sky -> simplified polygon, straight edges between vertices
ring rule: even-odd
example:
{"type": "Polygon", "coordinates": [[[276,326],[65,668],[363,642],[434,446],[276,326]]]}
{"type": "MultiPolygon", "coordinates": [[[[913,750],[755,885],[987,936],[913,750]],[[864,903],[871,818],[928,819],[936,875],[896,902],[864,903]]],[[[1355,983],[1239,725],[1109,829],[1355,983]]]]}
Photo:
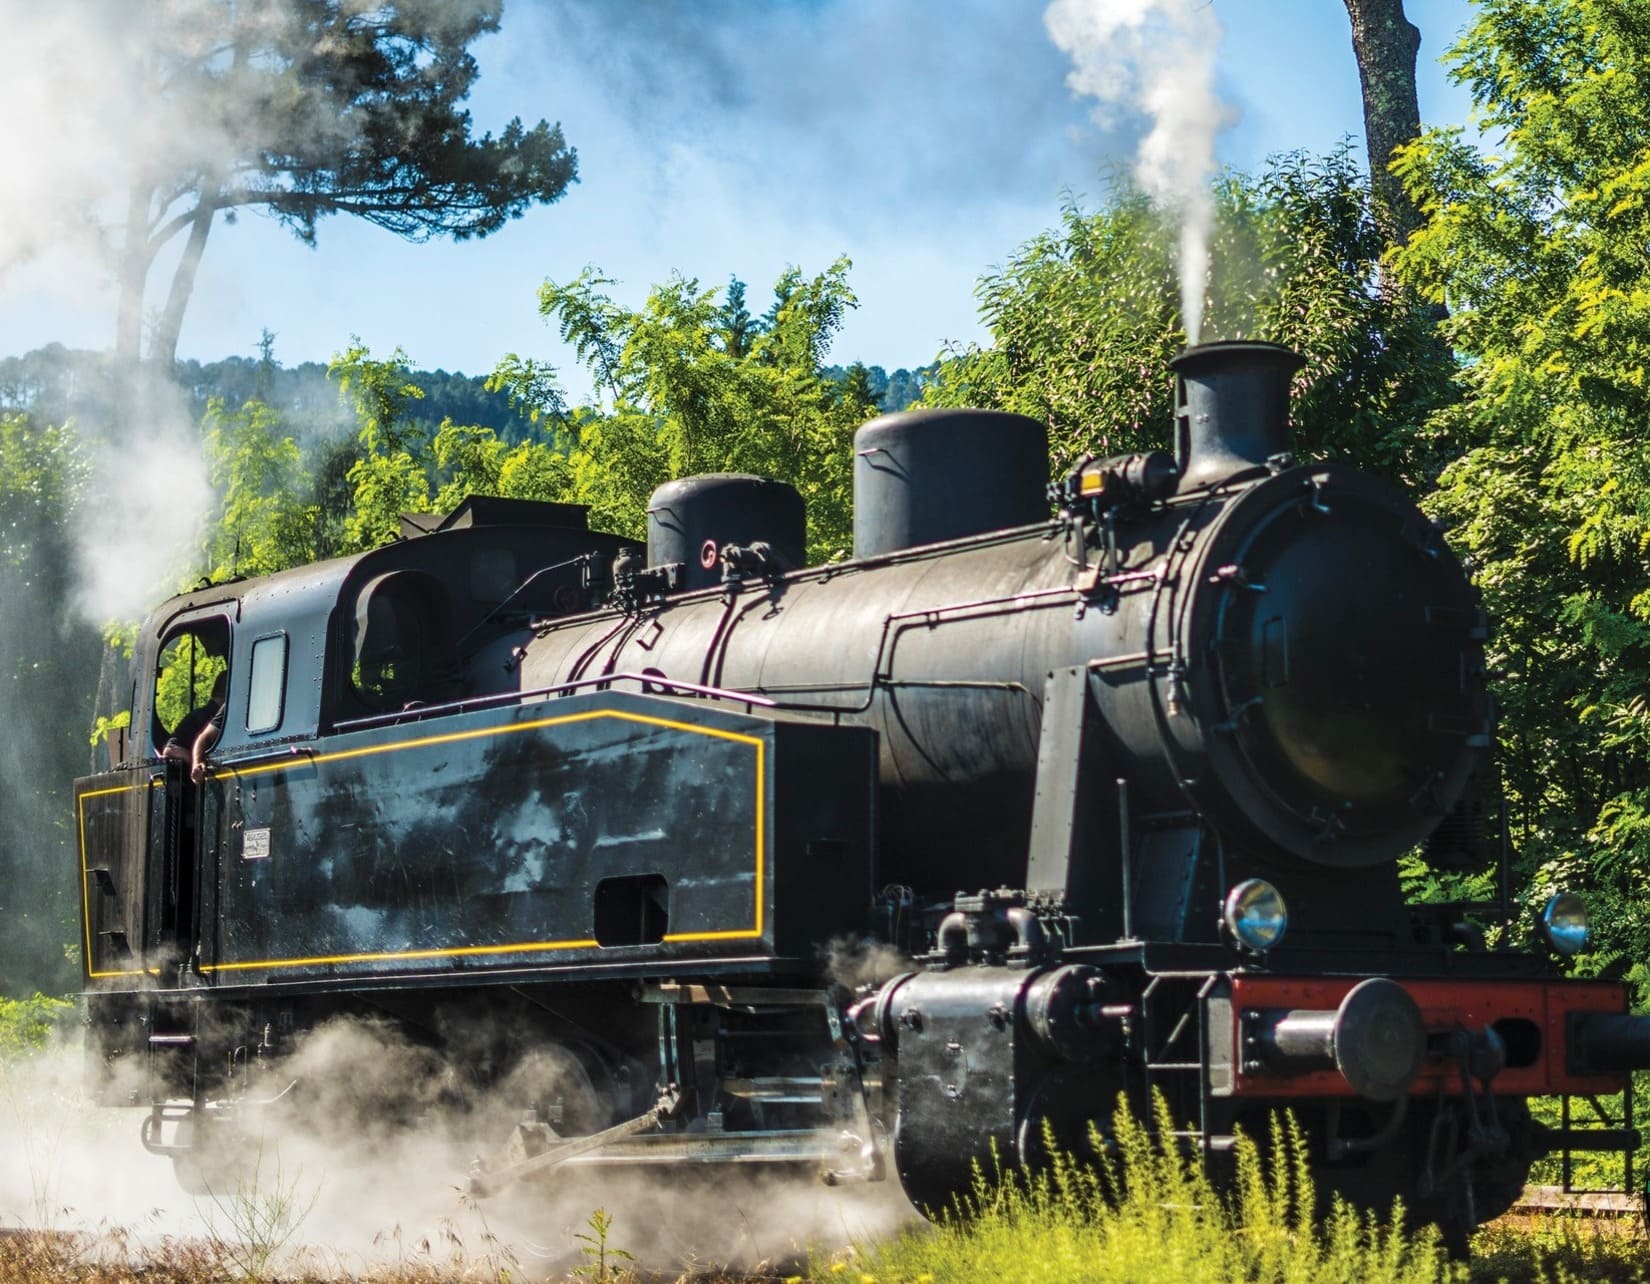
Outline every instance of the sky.
{"type": "MultiPolygon", "coordinates": [[[[179,356],[206,360],[253,353],[265,328],[283,365],[328,358],[357,336],[379,355],[400,346],[416,366],[485,374],[505,353],[549,359],[576,390],[582,378],[536,306],[537,285],[600,267],[621,303],[640,305],[650,286],[677,272],[712,286],[743,278],[756,311],[788,264],[813,275],[846,254],[858,300],[829,356],[893,369],[927,364],[948,344],[984,339],[972,294],[977,278],[1057,219],[1067,193],[1094,202],[1108,173],[1129,166],[1144,125],[1124,110],[1097,122],[1094,101],[1067,86],[1072,64],[1044,29],[1045,0],[507,0],[501,31],[474,46],[483,73],[470,103],[477,128],[497,130],[512,116],[559,121],[579,156],[579,182],[556,204],[534,210],[484,241],[413,244],[346,217],[323,221],[313,251],[261,215],[215,226],[181,338],[179,356]]],[[[1216,83],[1231,122],[1216,141],[1219,163],[1253,170],[1271,153],[1363,145],[1360,91],[1343,0],[1209,0],[1223,30],[1216,83]]],[[[114,301],[105,274],[82,256],[46,251],[0,278],[0,356],[55,342],[98,349],[112,343],[114,301]]],[[[1465,123],[1471,103],[1438,62],[1470,17],[1469,0],[1408,0],[1407,12],[1423,33],[1418,85],[1425,122],[1465,123]]]]}

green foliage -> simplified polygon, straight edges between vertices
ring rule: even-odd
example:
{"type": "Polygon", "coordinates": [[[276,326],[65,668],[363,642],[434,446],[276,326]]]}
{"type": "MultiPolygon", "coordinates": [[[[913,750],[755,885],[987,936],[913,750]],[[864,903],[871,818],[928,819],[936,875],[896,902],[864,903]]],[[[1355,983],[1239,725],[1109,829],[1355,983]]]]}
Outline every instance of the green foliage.
{"type": "Polygon", "coordinates": [[[484,383],[488,393],[503,393],[514,410],[526,413],[529,423],[537,425],[547,418],[560,423],[566,420],[567,408],[564,396],[557,382],[555,368],[548,363],[508,352],[484,383]]]}
{"type": "Polygon", "coordinates": [[[1316,1223],[1307,1141],[1293,1124],[1275,1121],[1265,1150],[1251,1139],[1240,1138],[1234,1188],[1217,1192],[1196,1159],[1155,1138],[1170,1135],[1173,1123],[1159,1097],[1155,1134],[1120,1105],[1112,1123],[1116,1157],[1097,1170],[1062,1155],[1038,1175],[979,1179],[965,1206],[933,1228],[909,1231],[888,1243],[859,1246],[859,1264],[850,1271],[841,1259],[816,1272],[816,1278],[906,1284],[990,1280],[1274,1282],[1339,1284],[1347,1280],[1404,1282],[1465,1280],[1466,1268],[1449,1262],[1435,1234],[1410,1237],[1397,1227],[1338,1204],[1323,1224],[1316,1223]]]}
{"type": "Polygon", "coordinates": [[[249,401],[233,413],[216,400],[209,405],[203,424],[204,449],[213,488],[221,497],[221,508],[209,530],[206,557],[209,577],[215,581],[266,574],[314,559],[318,509],[310,500],[302,453],[293,438],[283,434],[274,409],[259,401],[249,401]]]}
{"type": "Polygon", "coordinates": [[[671,478],[704,472],[747,472],[787,481],[799,488],[808,506],[810,558],[818,561],[843,554],[851,542],[852,432],[877,409],[862,372],[834,378],[824,373],[823,360],[846,312],[857,304],[847,281],[849,262],[842,258],[811,279],[793,267],[779,277],[769,309],[759,320],[748,313],[744,284],[736,280],[724,291],[704,288],[695,279],[677,277],[652,291],[640,310],[624,309],[606,291],[614,283],[590,268],[569,284],[544,283],[539,304],[595,378],[604,406],[580,408],[565,425],[575,440],[567,455],[575,493],[611,529],[638,537],[645,526],[644,505],[650,490],[671,478]]]}
{"type": "Polygon", "coordinates": [[[1488,652],[1501,710],[1502,777],[1530,902],[1562,884],[1588,891],[1604,950],[1584,968],[1625,975],[1650,947],[1650,736],[1644,675],[1650,653],[1650,467],[1642,442],[1650,401],[1644,368],[1650,345],[1650,287],[1644,271],[1644,246],[1650,243],[1650,167],[1644,162],[1643,139],[1650,130],[1650,27],[1643,6],[1626,0],[1482,0],[1472,26],[1452,54],[1455,77],[1470,88],[1495,152],[1480,152],[1458,132],[1434,132],[1404,152],[1399,166],[1427,221],[1396,260],[1404,279],[1450,309],[1448,333],[1462,357],[1463,400],[1434,416],[1434,430],[1471,448],[1445,471],[1431,506],[1471,562],[1497,630],[1488,652]]]}
{"type": "MultiPolygon", "coordinates": [[[[232,356],[209,362],[182,360],[173,367],[173,382],[182,393],[192,418],[202,422],[214,400],[231,409],[255,400],[276,412],[284,428],[313,459],[325,439],[336,437],[351,418],[324,363],[308,361],[283,366],[271,358],[232,356]]],[[[50,344],[19,356],[0,357],[0,412],[28,413],[36,423],[106,422],[116,414],[119,406],[112,362],[107,354],[50,344]]],[[[443,420],[494,428],[502,438],[516,443],[532,435],[536,421],[513,408],[509,390],[487,378],[439,369],[410,371],[407,376],[424,394],[405,408],[411,422],[433,434],[443,420]]],[[[909,387],[912,372],[900,371],[884,378],[889,393],[897,393],[909,387]]],[[[553,383],[554,369],[542,366],[553,383]]]]}
{"type": "Polygon", "coordinates": [[[71,1000],[35,993],[29,998],[11,999],[0,996],[0,1058],[11,1057],[44,1048],[55,1032],[65,1028],[74,1015],[75,1005],[71,1000]]]}
{"type": "Polygon", "coordinates": [[[357,417],[360,452],[345,476],[353,492],[351,509],[343,523],[342,552],[358,552],[388,543],[399,534],[401,512],[429,512],[431,497],[424,455],[428,445],[425,435],[409,422],[407,407],[424,395],[418,385],[410,380],[406,354],[398,349],[387,359],[374,359],[367,348],[357,340],[329,364],[329,373],[338,380],[341,392],[353,403],[357,417]]]}
{"type": "Polygon", "coordinates": [[[1488,1284],[1642,1284],[1650,1277],[1645,1258],[1643,1226],[1634,1227],[1635,1218],[1614,1222],[1557,1215],[1519,1221],[1504,1220],[1487,1226],[1474,1238],[1471,1280],[1488,1284]]]}
{"type": "MultiPolygon", "coordinates": [[[[842,555],[850,544],[851,434],[894,385],[885,373],[860,366],[830,371],[821,363],[853,299],[844,259],[814,278],[791,268],[776,283],[771,307],[758,319],[746,310],[743,284],[735,280],[722,297],[680,277],[651,292],[641,310],[625,309],[604,292],[611,283],[590,269],[565,286],[545,283],[540,303],[595,375],[605,403],[569,409],[552,366],[510,353],[484,385],[539,433],[502,432],[495,426],[444,419],[433,429],[417,414],[430,376],[414,372],[400,349],[380,359],[357,339],[327,367],[355,418],[355,441],[347,445],[321,438],[305,449],[292,434],[285,414],[255,396],[232,411],[224,400],[208,400],[202,423],[206,455],[221,505],[210,521],[200,567],[212,580],[271,573],[315,558],[375,548],[398,537],[403,512],[448,512],[471,493],[588,504],[593,526],[641,538],[647,497],[660,483],[691,472],[744,471],[792,481],[810,503],[811,553],[819,558],[842,555]]],[[[162,694],[178,714],[190,706],[189,682],[162,694]]],[[[909,372],[897,372],[905,389],[917,386],[909,372]]],[[[273,383],[275,373],[265,361],[264,383],[273,383]]]]}
{"type": "Polygon", "coordinates": [[[86,773],[89,756],[85,739],[100,648],[96,630],[74,615],[74,528],[88,471],[82,444],[72,426],[43,423],[29,415],[0,412],[0,708],[6,709],[13,733],[0,748],[0,865],[8,874],[0,888],[0,916],[9,926],[0,943],[0,982],[10,993],[67,989],[75,981],[65,962],[62,943],[77,936],[72,925],[77,912],[73,884],[61,876],[75,861],[68,788],[75,777],[86,773]]]}
{"type": "Polygon", "coordinates": [[[131,709],[124,709],[113,715],[99,715],[94,722],[88,741],[94,747],[103,743],[110,734],[130,727],[131,709]]]}
{"type": "Polygon", "coordinates": [[[87,477],[88,465],[81,443],[70,425],[41,424],[27,414],[0,413],[0,560],[23,577],[23,588],[40,586],[42,576],[62,570],[62,536],[77,496],[87,477]]]}
{"type": "MultiPolygon", "coordinates": [[[[1295,384],[1296,452],[1308,458],[1341,457],[1412,483],[1425,483],[1439,468],[1449,443],[1421,430],[1430,412],[1449,396],[1448,365],[1432,334],[1431,313],[1416,297],[1386,287],[1379,262],[1385,245],[1375,222],[1367,183],[1345,148],[1323,159],[1296,154],[1275,159],[1258,178],[1229,173],[1219,182],[1212,264],[1202,339],[1256,338],[1289,344],[1308,362],[1295,384]]],[[[1102,454],[1171,445],[1174,393],[1165,363],[1184,342],[1175,272],[1175,228],[1141,191],[1119,182],[1102,210],[1090,213],[1068,202],[1059,227],[1030,240],[1003,268],[984,277],[977,288],[993,342],[954,354],[923,393],[927,405],[986,405],[1025,414],[1047,423],[1058,468],[1087,450],[1102,454]]]]}

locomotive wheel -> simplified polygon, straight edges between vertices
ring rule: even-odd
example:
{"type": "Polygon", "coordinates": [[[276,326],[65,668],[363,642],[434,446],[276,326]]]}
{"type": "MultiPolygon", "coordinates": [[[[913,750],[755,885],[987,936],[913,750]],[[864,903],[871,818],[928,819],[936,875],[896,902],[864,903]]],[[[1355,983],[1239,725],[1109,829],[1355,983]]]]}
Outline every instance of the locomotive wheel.
{"type": "Polygon", "coordinates": [[[187,1148],[171,1155],[174,1178],[185,1193],[195,1197],[221,1198],[234,1195],[247,1176],[247,1167],[244,1156],[234,1143],[239,1135],[230,1133],[224,1124],[205,1124],[197,1114],[178,1123],[175,1144],[187,1148]]]}
{"type": "MultiPolygon", "coordinates": [[[[1470,1238],[1477,1228],[1509,1211],[1525,1187],[1533,1161],[1544,1151],[1537,1139],[1527,1103],[1521,1099],[1497,1101],[1499,1123],[1508,1132],[1509,1143],[1504,1154],[1476,1162],[1467,1179],[1470,1183],[1470,1202],[1466,1185],[1458,1181],[1429,1199],[1416,1201],[1413,1213],[1414,1220],[1436,1224],[1451,1256],[1464,1260],[1470,1253],[1470,1238]]],[[[1426,1132],[1419,1128],[1419,1155],[1425,1156],[1426,1132]]]]}
{"type": "MultiPolygon", "coordinates": [[[[1424,1194],[1422,1188],[1428,1169],[1428,1148],[1436,1114],[1432,1106],[1413,1105],[1405,1125],[1383,1146],[1334,1161],[1326,1157],[1330,1130],[1323,1112],[1297,1110],[1296,1117],[1307,1134],[1318,1217],[1328,1217],[1337,1198],[1380,1219],[1391,1218],[1395,1201],[1402,1200],[1406,1228],[1413,1233],[1434,1225],[1447,1251],[1458,1260],[1466,1258],[1473,1230],[1507,1211],[1522,1193],[1532,1162],[1541,1152],[1526,1103],[1520,1099],[1498,1099],[1497,1120],[1508,1133],[1509,1144],[1501,1155],[1480,1158],[1470,1170],[1424,1194]]],[[[1373,1135],[1385,1115],[1377,1115],[1361,1121],[1342,1120],[1353,1125],[1349,1131],[1336,1130],[1338,1135],[1356,1138],[1373,1135]]],[[[1250,1135],[1265,1138],[1269,1132],[1259,1116],[1243,1122],[1250,1135]]],[[[1438,1177],[1446,1172],[1454,1153],[1435,1157],[1438,1177]]]]}

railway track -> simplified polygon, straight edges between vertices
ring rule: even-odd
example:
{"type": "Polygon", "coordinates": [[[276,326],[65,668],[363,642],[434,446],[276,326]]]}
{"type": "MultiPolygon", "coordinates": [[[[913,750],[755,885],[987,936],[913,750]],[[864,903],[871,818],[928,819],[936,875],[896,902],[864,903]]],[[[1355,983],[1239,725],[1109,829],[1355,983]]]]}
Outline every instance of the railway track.
{"type": "Polygon", "coordinates": [[[1532,1215],[1561,1213],[1587,1219],[1643,1219],[1646,1215],[1646,1199],[1644,1195],[1624,1192],[1566,1190],[1560,1186],[1528,1186],[1509,1212],[1514,1215],[1532,1215]]]}

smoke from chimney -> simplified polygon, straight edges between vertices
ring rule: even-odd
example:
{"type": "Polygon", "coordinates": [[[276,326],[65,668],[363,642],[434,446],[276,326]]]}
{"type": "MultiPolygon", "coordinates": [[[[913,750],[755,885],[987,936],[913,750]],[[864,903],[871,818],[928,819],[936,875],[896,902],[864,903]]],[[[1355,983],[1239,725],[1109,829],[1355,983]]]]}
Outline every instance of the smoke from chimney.
{"type": "Polygon", "coordinates": [[[1223,32],[1211,0],[1053,0],[1043,16],[1049,36],[1074,62],[1066,82],[1075,92],[1096,98],[1095,120],[1109,125],[1117,113],[1143,114],[1151,123],[1136,152],[1135,175],[1145,191],[1173,212],[1180,224],[1179,249],[1182,318],[1189,344],[1198,343],[1209,270],[1209,244],[1215,212],[1210,183],[1216,171],[1215,139],[1234,118],[1216,92],[1216,60],[1223,32]]]}

